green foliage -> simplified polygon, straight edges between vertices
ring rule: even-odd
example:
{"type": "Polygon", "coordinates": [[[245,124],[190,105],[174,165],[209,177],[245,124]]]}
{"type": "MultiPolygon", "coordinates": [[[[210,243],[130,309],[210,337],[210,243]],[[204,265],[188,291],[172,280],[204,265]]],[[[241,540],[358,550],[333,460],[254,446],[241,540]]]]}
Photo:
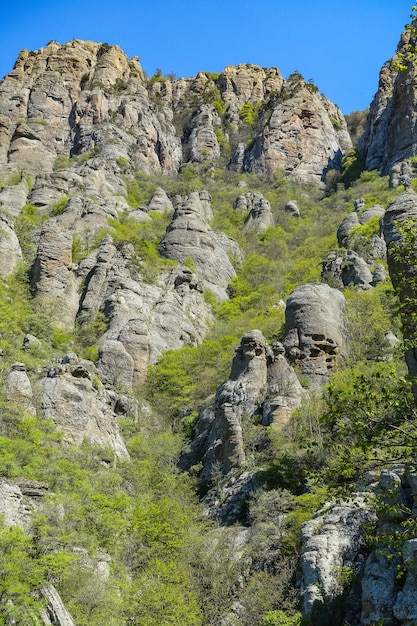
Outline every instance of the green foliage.
{"type": "Polygon", "coordinates": [[[186,346],[178,350],[165,351],[155,366],[149,366],[145,392],[146,397],[153,405],[161,416],[165,416],[169,423],[176,422],[181,414],[191,406],[196,406],[216,390],[217,386],[227,378],[233,353],[237,340],[236,336],[223,336],[221,340],[215,340],[205,339],[199,348],[186,346]]]}
{"type": "Polygon", "coordinates": [[[378,216],[373,217],[363,224],[358,225],[352,228],[349,234],[353,236],[357,235],[363,237],[370,238],[375,235],[379,235],[380,231],[380,217],[378,216]]]}
{"type": "Polygon", "coordinates": [[[166,82],[167,78],[163,76],[162,71],[161,69],[157,68],[154,75],[150,78],[149,82],[151,85],[155,83],[156,82],[166,82]]]}
{"type": "Polygon", "coordinates": [[[57,216],[63,213],[67,207],[68,205],[69,200],[69,196],[65,195],[63,196],[62,196],[57,200],[51,204],[51,216],[57,216]]]}
{"type": "Polygon", "coordinates": [[[364,157],[361,153],[354,149],[350,149],[342,158],[341,175],[341,182],[344,182],[345,187],[349,186],[353,182],[358,179],[364,169],[365,165],[364,157]]]}
{"type": "Polygon", "coordinates": [[[102,336],[105,331],[107,326],[105,317],[103,313],[96,310],[93,314],[86,316],[86,315],[78,317],[74,340],[75,340],[75,348],[79,356],[94,361],[96,361],[98,357],[98,345],[102,336]]]}
{"type": "Polygon", "coordinates": [[[137,208],[142,204],[150,200],[157,186],[154,182],[150,181],[147,177],[140,173],[137,173],[135,179],[127,178],[124,180],[127,188],[127,195],[126,202],[133,208],[137,208]]]}
{"type": "Polygon", "coordinates": [[[45,573],[41,563],[33,558],[33,545],[30,537],[17,527],[8,528],[1,524],[0,529],[0,624],[18,623],[23,624],[40,623],[40,615],[45,603],[39,600],[39,589],[43,581],[45,573]]]}
{"type": "Polygon", "coordinates": [[[8,179],[0,179],[0,192],[4,187],[9,186],[13,186],[17,185],[21,182],[22,178],[22,173],[20,172],[11,172],[7,178],[8,179]]]}
{"type": "Polygon", "coordinates": [[[42,226],[47,221],[47,213],[43,212],[37,207],[31,204],[28,204],[23,206],[20,214],[16,217],[14,222],[16,235],[17,235],[22,250],[23,258],[28,262],[32,261],[36,253],[36,249],[34,231],[42,226]]]}
{"type": "Polygon", "coordinates": [[[158,245],[165,234],[170,218],[157,212],[150,214],[152,218],[151,221],[143,223],[139,222],[130,216],[128,212],[119,213],[119,220],[108,218],[109,225],[112,227],[112,235],[114,240],[118,245],[127,242],[132,244],[135,252],[135,257],[132,261],[131,270],[140,272],[144,281],[152,283],[163,268],[171,267],[177,263],[161,257],[158,252],[158,245]]]}
{"type": "Polygon", "coordinates": [[[251,102],[247,102],[242,105],[240,112],[240,117],[245,124],[251,128],[254,128],[258,119],[260,111],[262,106],[262,102],[255,103],[251,102]]]}
{"type": "Polygon", "coordinates": [[[53,164],[53,170],[56,171],[61,171],[69,168],[71,165],[73,161],[71,158],[63,154],[61,154],[56,157],[53,164]]]}
{"type": "Polygon", "coordinates": [[[301,614],[297,613],[296,615],[290,616],[286,615],[283,611],[277,610],[272,610],[274,611],[269,611],[263,616],[259,626],[302,626],[303,622],[301,614]]]}

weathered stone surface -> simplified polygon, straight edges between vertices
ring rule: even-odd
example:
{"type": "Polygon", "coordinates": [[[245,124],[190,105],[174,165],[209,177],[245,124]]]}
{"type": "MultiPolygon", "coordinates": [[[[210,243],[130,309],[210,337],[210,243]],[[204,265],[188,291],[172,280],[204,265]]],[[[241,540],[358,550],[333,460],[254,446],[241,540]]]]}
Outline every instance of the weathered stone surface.
{"type": "Polygon", "coordinates": [[[22,259],[22,253],[19,242],[14,230],[14,226],[12,220],[6,215],[0,215],[0,276],[6,276],[14,271],[17,263],[22,259]]]}
{"type": "Polygon", "coordinates": [[[383,206],[379,205],[375,205],[360,213],[359,218],[359,220],[360,224],[364,224],[374,217],[381,217],[385,214],[385,210],[383,206]]]}
{"type": "MultiPolygon", "coordinates": [[[[341,250],[339,251],[333,251],[328,254],[322,266],[322,280],[328,281],[330,275],[342,287],[353,285],[366,290],[374,284],[374,277],[368,265],[365,260],[352,250],[341,250]]],[[[382,274],[379,272],[378,278],[382,279],[382,274]]]]}
{"type": "MultiPolygon", "coordinates": [[[[274,221],[269,201],[259,192],[248,192],[245,196],[247,209],[250,211],[244,227],[245,232],[253,231],[259,234],[263,233],[269,227],[274,225],[274,221]]],[[[239,208],[241,207],[242,203],[241,200],[239,208]]]]}
{"type": "Polygon", "coordinates": [[[301,594],[303,605],[303,614],[310,615],[314,612],[319,615],[321,610],[326,611],[325,604],[331,613],[331,603],[343,594],[344,588],[341,573],[349,568],[352,578],[361,571],[363,564],[363,556],[361,552],[365,545],[362,530],[363,525],[375,521],[375,512],[373,508],[367,501],[367,494],[356,494],[351,500],[340,504],[330,504],[315,514],[311,520],[303,525],[301,538],[303,545],[300,563],[302,572],[301,587],[301,594]]]}
{"type": "Polygon", "coordinates": [[[210,443],[207,447],[204,458],[204,475],[208,478],[211,474],[214,464],[219,462],[222,473],[227,473],[234,467],[238,467],[243,463],[245,456],[243,445],[243,440],[241,419],[244,414],[250,416],[254,414],[263,401],[266,390],[267,374],[267,359],[271,351],[260,331],[255,330],[247,333],[243,336],[233,361],[229,380],[222,384],[217,391],[214,406],[215,420],[210,438],[210,443]]]}
{"type": "Polygon", "coordinates": [[[295,200],[290,200],[285,204],[284,209],[286,213],[293,217],[300,217],[301,213],[297,203],[295,200]]]}
{"type": "Polygon", "coordinates": [[[295,73],[284,85],[281,91],[270,105],[272,112],[268,111],[264,126],[255,139],[254,145],[246,151],[244,159],[244,168],[251,171],[260,172],[271,176],[278,169],[283,169],[293,178],[303,182],[314,182],[323,185],[327,171],[339,167],[343,152],[351,147],[350,138],[346,132],[345,123],[339,110],[311,86],[306,83],[295,73]],[[341,131],[336,130],[331,120],[336,120],[341,131]]]}
{"type": "MultiPolygon", "coordinates": [[[[367,170],[377,169],[384,174],[388,174],[395,163],[415,155],[416,149],[415,133],[417,120],[415,92],[413,87],[417,70],[417,66],[414,61],[409,65],[407,71],[401,72],[392,61],[384,65],[380,72],[378,89],[371,104],[366,128],[359,147],[365,152],[367,170]]],[[[397,52],[409,54],[408,45],[414,46],[416,42],[410,30],[406,29],[403,33],[397,48],[397,52]]]]}
{"type": "Polygon", "coordinates": [[[68,331],[73,329],[75,318],[79,306],[78,285],[72,270],[72,237],[70,233],[60,230],[56,224],[50,222],[40,232],[37,254],[33,267],[31,281],[35,296],[41,305],[49,314],[56,325],[68,331]]]}
{"type": "Polygon", "coordinates": [[[189,257],[193,260],[196,270],[197,276],[203,281],[204,287],[210,289],[218,299],[223,300],[227,297],[226,288],[230,281],[236,274],[227,254],[218,239],[216,234],[210,227],[208,221],[212,215],[209,199],[207,192],[193,192],[180,203],[176,208],[173,219],[159,248],[160,252],[164,257],[176,260],[182,263],[189,257]]]}
{"type": "Polygon", "coordinates": [[[173,205],[171,201],[168,197],[165,191],[159,186],[154,192],[152,197],[150,201],[147,206],[149,211],[155,211],[166,214],[174,214],[174,209],[173,205]]]}
{"type": "MultiPolygon", "coordinates": [[[[208,160],[212,162],[217,160],[220,156],[220,147],[214,129],[215,117],[218,117],[213,112],[211,107],[203,105],[198,114],[194,117],[193,122],[194,127],[191,133],[189,141],[190,151],[190,161],[200,163],[208,160]]],[[[215,126],[220,126],[219,121],[215,126]]]]}
{"type": "Polygon", "coordinates": [[[27,527],[29,525],[32,511],[29,500],[23,496],[21,490],[17,484],[13,484],[2,478],[0,478],[0,515],[2,515],[7,526],[11,526],[15,525],[23,527],[27,527]]]}
{"type": "Polygon", "coordinates": [[[301,385],[295,372],[285,357],[285,348],[281,343],[275,342],[272,346],[273,358],[272,362],[268,365],[267,374],[267,398],[263,405],[263,416],[262,423],[265,425],[273,425],[278,426],[287,423],[294,410],[300,406],[302,399],[305,395],[305,391],[301,385]]]}
{"type": "Polygon", "coordinates": [[[337,358],[344,341],[344,316],[345,298],[339,290],[332,288],[325,284],[308,284],[296,288],[288,298],[286,308],[286,314],[285,337],[283,343],[290,363],[299,365],[303,374],[307,377],[314,388],[326,383],[330,375],[336,367],[337,358]]]}
{"type": "Polygon", "coordinates": [[[15,363],[12,367],[11,372],[6,377],[4,381],[4,392],[7,400],[16,404],[29,413],[35,413],[36,411],[33,404],[33,392],[31,384],[26,372],[26,367],[21,363],[15,363]]]}
{"type": "Polygon", "coordinates": [[[98,445],[111,448],[117,457],[128,457],[127,451],[118,429],[112,398],[103,387],[96,389],[88,376],[79,376],[74,367],[80,363],[74,363],[75,359],[63,359],[59,366],[49,370],[47,376],[38,381],[37,388],[38,408],[41,415],[52,419],[63,432],[66,441],[79,445],[86,439],[98,445]]]}
{"type": "Polygon", "coordinates": [[[41,593],[47,604],[47,608],[43,612],[42,616],[43,622],[46,626],[49,624],[59,626],[75,626],[75,623],[65,606],[59,594],[56,589],[51,583],[41,588],[41,593]]]}
{"type": "Polygon", "coordinates": [[[340,247],[346,247],[347,242],[348,238],[350,232],[354,227],[359,225],[359,220],[357,212],[353,212],[344,218],[337,230],[337,235],[338,243],[340,247]]]}
{"type": "Polygon", "coordinates": [[[263,425],[273,424],[277,426],[286,423],[293,410],[300,405],[304,392],[293,369],[285,359],[283,346],[277,342],[271,348],[259,330],[253,330],[244,334],[234,357],[229,379],[220,386],[213,401],[209,400],[207,404],[201,411],[195,427],[190,452],[183,457],[182,464],[185,469],[202,462],[203,468],[200,476],[205,483],[209,483],[213,472],[220,471],[225,474],[234,469],[239,469],[244,461],[243,432],[246,423],[256,416],[262,416],[263,425]]]}
{"type": "Polygon", "coordinates": [[[179,348],[186,342],[190,345],[197,345],[207,332],[212,318],[211,309],[204,301],[201,284],[193,273],[190,278],[185,268],[175,268],[162,274],[155,284],[145,282],[140,272],[135,270],[133,248],[129,245],[117,248],[109,236],[102,241],[98,250],[80,266],[80,275],[86,281],[80,307],[80,323],[88,323],[99,311],[103,311],[107,324],[97,364],[105,383],[119,385],[127,389],[144,381],[148,364],[154,363],[163,350],[179,348]]]}

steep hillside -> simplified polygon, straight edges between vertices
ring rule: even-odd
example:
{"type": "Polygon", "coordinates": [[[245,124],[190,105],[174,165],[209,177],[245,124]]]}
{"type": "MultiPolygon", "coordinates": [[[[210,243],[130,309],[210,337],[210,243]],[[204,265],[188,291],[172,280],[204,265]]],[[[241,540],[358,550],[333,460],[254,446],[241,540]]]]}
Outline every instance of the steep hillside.
{"type": "MultiPolygon", "coordinates": [[[[249,65],[229,66],[219,75],[202,72],[193,78],[172,80],[158,72],[148,79],[136,58],[129,60],[117,46],[73,40],[21,54],[0,87],[0,623],[76,626],[269,626],[345,624],[410,625],[416,618],[415,529],[415,389],[408,377],[416,378],[415,291],[417,197],[411,153],[401,147],[405,130],[393,121],[377,125],[375,110],[388,120],[388,96],[376,95],[361,142],[369,168],[362,167],[341,112],[296,71],[285,81],[277,69],[249,65]]],[[[394,65],[389,67],[390,85],[409,80],[414,68],[394,79],[394,65]]],[[[402,116],[415,105],[399,93],[402,116]]]]}

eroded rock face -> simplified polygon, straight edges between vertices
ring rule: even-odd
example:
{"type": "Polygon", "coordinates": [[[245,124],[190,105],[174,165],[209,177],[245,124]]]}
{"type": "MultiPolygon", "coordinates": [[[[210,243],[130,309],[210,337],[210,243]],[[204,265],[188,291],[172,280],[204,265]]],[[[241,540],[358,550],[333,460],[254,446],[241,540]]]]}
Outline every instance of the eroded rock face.
{"type": "MultiPolygon", "coordinates": [[[[301,594],[303,605],[303,614],[308,615],[317,614],[314,623],[330,623],[331,619],[325,617],[327,604],[327,616],[336,610],[333,619],[340,620],[341,616],[337,614],[337,610],[332,606],[332,602],[343,594],[346,583],[342,576],[342,571],[349,572],[351,576],[345,575],[349,582],[359,573],[363,571],[364,561],[366,557],[365,546],[362,530],[364,524],[370,524],[375,521],[375,510],[368,502],[369,494],[356,494],[350,501],[339,504],[331,504],[314,515],[310,521],[303,525],[302,532],[302,541],[303,545],[300,563],[302,572],[301,587],[301,594]]],[[[358,600],[356,612],[360,611],[360,600],[358,600]]]]}
{"type": "MultiPolygon", "coordinates": [[[[371,104],[366,128],[359,147],[366,153],[366,166],[368,170],[377,169],[384,174],[388,174],[395,163],[415,155],[417,147],[414,139],[415,135],[417,119],[414,85],[417,69],[415,62],[411,63],[406,72],[402,72],[393,64],[395,57],[389,63],[384,65],[380,72],[378,89],[371,104]]],[[[396,51],[407,55],[409,51],[407,47],[410,44],[415,46],[416,42],[413,38],[411,31],[407,29],[403,32],[396,51]]]]}
{"type": "Polygon", "coordinates": [[[73,328],[79,304],[78,285],[72,270],[72,237],[70,233],[60,230],[56,224],[50,222],[40,233],[37,255],[33,267],[31,281],[33,290],[37,299],[42,307],[47,310],[56,325],[66,330],[73,328]]]}
{"type": "Polygon", "coordinates": [[[191,258],[196,268],[196,272],[204,287],[210,289],[218,299],[223,300],[227,297],[226,289],[230,281],[236,274],[223,245],[223,238],[218,236],[210,227],[208,221],[212,216],[212,211],[208,194],[204,192],[194,192],[181,201],[176,208],[173,219],[159,248],[160,252],[163,256],[183,263],[187,258],[191,258]]]}
{"type": "Polygon", "coordinates": [[[416,538],[395,542],[387,542],[386,538],[398,531],[399,523],[404,522],[404,528],[415,513],[416,474],[402,466],[394,466],[389,469],[384,469],[379,476],[369,476],[371,482],[365,486],[363,491],[353,494],[349,501],[328,505],[303,526],[302,533],[303,545],[300,564],[302,572],[301,591],[304,613],[310,616],[313,624],[349,623],[370,626],[379,622],[391,626],[412,624],[416,615],[417,580],[415,570],[416,538]],[[374,548],[367,545],[364,537],[366,529],[372,529],[373,537],[381,537],[381,543],[374,548]],[[398,577],[398,571],[404,571],[403,577],[398,577]]]}
{"type": "Polygon", "coordinates": [[[336,367],[337,359],[344,341],[344,316],[345,298],[339,290],[332,288],[325,284],[308,284],[296,288],[288,298],[286,308],[286,316],[285,337],[283,343],[290,362],[300,366],[302,372],[309,380],[313,388],[319,387],[327,382],[330,375],[336,367]]]}
{"type": "Polygon", "coordinates": [[[202,461],[203,467],[201,478],[204,483],[209,483],[213,473],[219,471],[226,474],[232,470],[241,467],[245,459],[243,432],[246,423],[256,416],[261,417],[264,425],[278,425],[286,422],[294,409],[299,406],[304,393],[293,368],[285,361],[283,344],[275,343],[271,349],[260,330],[253,330],[244,334],[233,360],[230,377],[218,388],[214,401],[209,403],[201,412],[196,424],[190,453],[183,458],[183,467],[188,468],[202,461]]]}
{"type": "Polygon", "coordinates": [[[128,457],[128,453],[118,430],[115,411],[116,398],[101,386],[95,387],[93,379],[94,367],[92,363],[80,361],[75,355],[71,354],[63,358],[61,364],[48,370],[48,374],[37,383],[37,390],[39,410],[40,414],[53,420],[59,429],[63,431],[65,440],[79,446],[85,438],[97,445],[111,448],[117,457],[128,457]]]}
{"type": "Polygon", "coordinates": [[[217,162],[225,145],[227,162],[233,150],[232,167],[272,175],[279,166],[298,180],[320,182],[329,168],[338,166],[342,153],[351,146],[344,119],[338,108],[320,95],[317,88],[308,84],[297,74],[285,82],[278,69],[246,64],[226,67],[217,79],[203,72],[190,79],[147,81],[136,56],[129,60],[119,47],[85,41],[74,40],[62,45],[54,41],[36,52],[21,51],[13,70],[0,85],[0,167],[3,171],[22,170],[30,174],[51,173],[57,156],[92,155],[97,169],[102,169],[108,182],[127,165],[134,170],[176,173],[184,162],[217,162]],[[230,132],[231,125],[242,130],[243,141],[237,145],[230,132]],[[244,121],[244,106],[259,122],[253,127],[255,120],[244,121]],[[246,149],[247,138],[255,139],[254,147],[246,149]]]}
{"type": "Polygon", "coordinates": [[[248,192],[243,196],[239,196],[236,207],[243,211],[246,203],[246,210],[249,214],[243,229],[247,232],[252,231],[261,234],[270,227],[275,225],[269,201],[259,192],[248,192]]]}
{"type": "Polygon", "coordinates": [[[190,345],[197,345],[205,335],[212,319],[211,310],[204,300],[202,283],[186,268],[178,267],[163,273],[152,282],[146,282],[140,272],[135,269],[135,259],[132,246],[128,245],[117,248],[109,236],[102,241],[98,250],[80,265],[80,272],[86,283],[80,306],[80,322],[88,323],[100,311],[104,314],[106,325],[97,365],[105,383],[129,390],[143,381],[149,364],[154,363],[163,350],[180,348],[185,341],[190,345]]]}
{"type": "Polygon", "coordinates": [[[268,107],[269,111],[261,131],[256,137],[253,147],[246,151],[243,162],[245,169],[270,175],[280,168],[286,171],[293,178],[305,182],[323,183],[328,170],[338,168],[344,151],[351,147],[351,142],[344,125],[340,111],[312,86],[307,84],[297,75],[292,75],[285,84],[280,92],[268,107]],[[334,124],[342,130],[337,131],[334,124]]]}

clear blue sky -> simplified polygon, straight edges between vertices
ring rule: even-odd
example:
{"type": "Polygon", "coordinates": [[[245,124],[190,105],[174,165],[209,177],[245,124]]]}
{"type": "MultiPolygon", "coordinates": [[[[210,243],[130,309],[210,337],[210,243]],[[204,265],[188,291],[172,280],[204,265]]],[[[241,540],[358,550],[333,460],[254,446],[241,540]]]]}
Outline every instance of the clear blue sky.
{"type": "Polygon", "coordinates": [[[303,2],[286,0],[67,0],[2,0],[1,5],[0,38],[2,49],[0,64],[0,78],[12,69],[16,56],[23,47],[34,51],[52,39],[62,43],[75,38],[117,44],[130,56],[138,55],[144,68],[151,76],[158,67],[164,72],[186,77],[195,75],[199,71],[220,71],[229,64],[252,63],[265,67],[278,66],[285,78],[296,69],[307,79],[311,79],[328,98],[340,106],[345,114],[368,107],[377,88],[379,71],[383,63],[392,56],[404,26],[409,20],[413,0],[312,0],[303,2]]]}

